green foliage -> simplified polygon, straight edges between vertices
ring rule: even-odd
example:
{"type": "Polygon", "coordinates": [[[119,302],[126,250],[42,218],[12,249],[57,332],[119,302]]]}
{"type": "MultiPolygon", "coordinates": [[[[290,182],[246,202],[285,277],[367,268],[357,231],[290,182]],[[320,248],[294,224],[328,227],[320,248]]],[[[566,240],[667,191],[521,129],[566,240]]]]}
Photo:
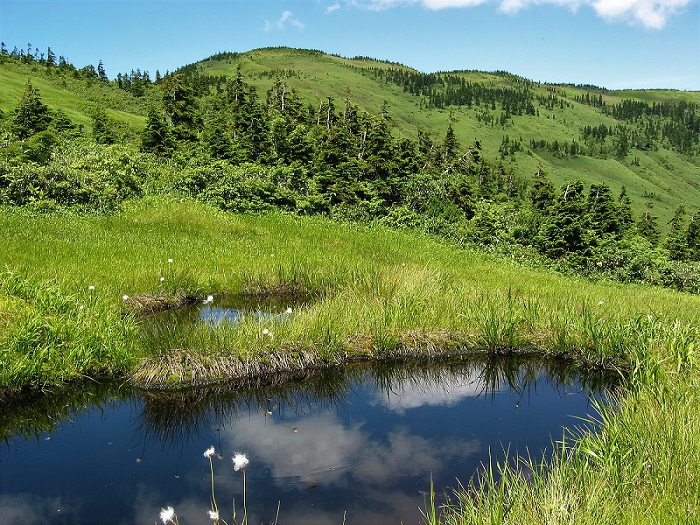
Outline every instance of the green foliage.
{"type": "Polygon", "coordinates": [[[6,162],[0,163],[0,204],[29,205],[38,209],[53,209],[58,206],[75,206],[90,210],[109,210],[117,208],[120,202],[127,198],[140,195],[145,176],[142,163],[131,149],[120,146],[111,146],[106,149],[76,142],[62,151],[60,155],[41,165],[34,163],[20,163],[6,162]]]}
{"type": "Polygon", "coordinates": [[[647,203],[646,209],[643,215],[639,219],[637,223],[637,231],[641,236],[645,238],[654,246],[658,243],[660,235],[658,224],[658,217],[654,216],[651,212],[653,206],[651,203],[647,203]]]}
{"type": "MultiPolygon", "coordinates": [[[[634,229],[633,203],[624,186],[617,200],[606,182],[566,181],[559,193],[545,171],[543,158],[532,157],[539,165],[532,183],[521,175],[519,152],[510,146],[524,140],[498,138],[510,153],[494,163],[479,139],[463,147],[463,113],[453,107],[441,124],[444,134],[433,128],[418,131],[418,141],[401,135],[406,124],[389,109],[397,100],[382,101],[375,114],[365,111],[352,91],[345,89],[343,105],[323,94],[305,108],[302,89],[297,89],[298,69],[286,69],[263,77],[270,80],[264,101],[258,100],[258,83],[239,66],[227,77],[205,76],[205,66],[160,77],[156,93],[145,73],[119,76],[117,88],[130,92],[136,85],[155,96],[139,141],[143,154],[138,153],[126,130],[120,129],[104,109],[94,110],[91,122],[93,145],[88,145],[66,114],[53,113],[51,127],[21,141],[12,136],[0,153],[5,161],[0,182],[2,202],[50,209],[67,204],[88,209],[114,209],[126,198],[148,192],[175,191],[235,212],[263,212],[281,210],[302,215],[320,213],[344,220],[377,221],[401,227],[409,226],[465,244],[484,247],[564,270],[694,289],[693,265],[665,264],[670,259],[684,263],[694,257],[683,225],[674,228],[656,251],[661,235],[656,217],[647,210],[634,229]],[[117,165],[102,171],[103,160],[77,168],[66,161],[65,152],[113,147],[117,138],[124,153],[137,160],[136,176],[117,165]],[[651,247],[634,239],[637,234],[649,240],[651,247]],[[644,258],[639,251],[654,251],[644,258]]],[[[479,90],[473,83],[437,76],[456,89],[435,96],[471,95],[473,106],[482,112],[494,111],[500,104],[509,123],[516,117],[536,118],[527,107],[528,100],[552,112],[574,108],[560,88],[548,87],[543,98],[536,84],[524,82],[516,92],[505,89],[479,90]]],[[[614,137],[627,137],[630,149],[640,147],[636,133],[629,123],[583,127],[583,141],[567,143],[564,157],[582,155],[583,143],[597,147],[614,137]]],[[[499,73],[495,85],[502,87],[519,80],[499,73]]],[[[99,72],[87,70],[80,74],[99,82],[99,72]]],[[[656,203],[663,202],[651,191],[644,194],[656,203]]],[[[304,55],[304,60],[318,60],[321,54],[304,55]]],[[[606,107],[597,100],[589,106],[601,110],[606,107]]],[[[101,81],[94,89],[106,88],[101,81]]]]}
{"type": "Polygon", "coordinates": [[[131,326],[129,321],[121,319],[116,312],[106,309],[102,301],[89,291],[79,295],[67,293],[54,283],[31,280],[9,271],[0,272],[0,299],[9,298],[15,305],[11,313],[12,321],[0,334],[0,375],[1,395],[24,389],[43,389],[86,377],[115,376],[129,369],[132,359],[124,343],[131,326]]]}
{"type": "Polygon", "coordinates": [[[33,87],[30,81],[27,81],[23,95],[16,110],[13,115],[12,122],[12,129],[19,139],[23,140],[39,132],[47,130],[52,120],[49,108],[43,104],[39,95],[38,90],[33,87]]]}
{"type": "Polygon", "coordinates": [[[108,119],[106,111],[103,108],[99,107],[95,109],[92,118],[92,134],[95,141],[100,144],[111,144],[115,142],[115,134],[113,130],[112,124],[108,119]]]}
{"type": "Polygon", "coordinates": [[[555,259],[574,254],[586,256],[585,250],[591,243],[586,222],[586,201],[584,191],[584,185],[582,181],[573,181],[564,186],[558,200],[551,208],[551,212],[543,221],[536,241],[542,251],[548,256],[555,259]]]}
{"type": "Polygon", "coordinates": [[[175,141],[171,129],[162,113],[154,108],[150,108],[148,115],[145,129],[141,132],[141,145],[144,150],[160,154],[167,154],[171,153],[175,146],[175,141]]]}
{"type": "Polygon", "coordinates": [[[687,240],[687,232],[685,231],[684,222],[686,213],[685,208],[682,204],[677,209],[670,223],[670,231],[662,246],[668,251],[670,260],[682,260],[687,259],[689,246],[687,240]]]}

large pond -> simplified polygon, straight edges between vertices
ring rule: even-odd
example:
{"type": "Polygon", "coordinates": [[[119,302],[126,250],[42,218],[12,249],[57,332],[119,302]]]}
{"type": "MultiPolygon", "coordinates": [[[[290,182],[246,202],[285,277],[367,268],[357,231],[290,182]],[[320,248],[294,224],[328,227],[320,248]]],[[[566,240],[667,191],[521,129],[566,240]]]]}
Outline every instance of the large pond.
{"type": "Polygon", "coordinates": [[[213,445],[214,490],[221,514],[231,525],[234,499],[239,523],[243,517],[243,470],[234,471],[231,457],[243,452],[250,461],[245,470],[247,519],[252,524],[370,524],[420,524],[432,478],[440,503],[446,490],[468,481],[490,455],[502,457],[505,447],[513,454],[530,452],[535,458],[551,450],[553,440],[561,439],[565,429],[583,426],[582,418],[596,414],[592,400],[612,384],[603,376],[583,376],[553,361],[481,359],[448,363],[414,362],[350,367],[293,377],[267,378],[265,385],[231,386],[169,394],[137,391],[123,385],[99,384],[2,406],[0,421],[0,522],[11,524],[89,524],[159,523],[160,509],[173,506],[181,524],[210,523],[207,513],[212,491],[209,460],[202,453],[213,445]]]}

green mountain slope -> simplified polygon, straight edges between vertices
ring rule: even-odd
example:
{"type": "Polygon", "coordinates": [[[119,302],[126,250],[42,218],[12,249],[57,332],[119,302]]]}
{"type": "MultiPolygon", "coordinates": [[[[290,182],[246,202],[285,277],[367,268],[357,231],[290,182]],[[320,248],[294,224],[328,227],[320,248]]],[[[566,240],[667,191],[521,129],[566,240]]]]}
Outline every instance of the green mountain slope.
{"type": "Polygon", "coordinates": [[[495,159],[503,156],[503,162],[525,176],[533,175],[541,165],[557,185],[572,179],[581,179],[588,184],[605,182],[617,193],[625,186],[636,210],[642,210],[648,201],[652,203],[663,227],[671,217],[674,209],[683,202],[691,211],[700,207],[700,156],[679,153],[669,147],[633,149],[620,158],[611,153],[590,156],[553,153],[547,148],[533,148],[530,141],[564,144],[582,143],[582,128],[603,125],[612,129],[625,123],[580,100],[599,95],[609,108],[627,100],[641,100],[649,103],[684,102],[700,104],[700,92],[681,92],[669,90],[639,90],[609,91],[594,87],[540,84],[502,72],[459,71],[450,74],[490,90],[527,88],[534,102],[535,115],[511,115],[501,121],[504,111],[499,103],[467,106],[429,107],[424,97],[413,95],[378,71],[396,70],[419,73],[405,66],[365,58],[349,59],[314,51],[283,48],[266,48],[243,53],[224,53],[183,68],[183,72],[219,77],[234,76],[238,67],[249,82],[256,86],[261,98],[279,77],[299,92],[304,103],[317,107],[330,96],[339,108],[347,97],[370,113],[378,114],[386,103],[398,134],[416,138],[419,129],[443,136],[451,119],[459,140],[465,148],[478,138],[486,155],[495,159]],[[520,150],[502,156],[500,152],[506,136],[510,143],[517,143],[520,150]]]}
{"type": "MultiPolygon", "coordinates": [[[[281,78],[298,92],[303,103],[315,109],[330,98],[340,110],[347,99],[369,113],[379,114],[385,109],[390,115],[395,134],[416,138],[420,130],[440,142],[451,122],[464,151],[478,139],[487,158],[500,161],[521,175],[530,178],[541,166],[558,187],[568,180],[581,179],[587,184],[606,182],[616,194],[625,186],[637,215],[650,203],[663,229],[679,204],[685,204],[690,214],[700,208],[700,157],[697,143],[691,152],[681,152],[664,140],[638,148],[633,143],[623,155],[616,155],[613,131],[623,125],[634,131],[640,119],[620,120],[590,101],[600,100],[609,110],[629,99],[650,104],[700,104],[700,92],[683,92],[664,90],[638,90],[610,91],[590,86],[540,84],[503,72],[458,71],[437,76],[425,75],[406,66],[362,57],[350,59],[315,51],[284,48],[265,48],[242,53],[222,53],[180,69],[179,73],[218,78],[220,86],[240,69],[247,82],[255,86],[261,101],[276,80],[281,78]],[[482,100],[460,105],[435,103],[434,96],[416,93],[416,82],[436,82],[429,88],[440,97],[455,87],[445,82],[446,77],[481,91],[482,100]],[[585,128],[594,129],[602,125],[610,132],[603,143],[592,142],[582,135],[585,128]],[[529,109],[525,111],[505,107],[503,100],[513,95],[526,98],[529,109]],[[583,153],[571,151],[579,146],[593,150],[583,153]]],[[[53,110],[61,110],[74,122],[90,128],[95,107],[105,108],[109,117],[134,133],[143,129],[149,107],[157,105],[160,96],[157,84],[150,84],[140,97],[118,87],[116,81],[106,82],[81,77],[75,72],[58,74],[38,65],[5,61],[0,63],[0,109],[7,114],[15,108],[28,79],[38,89],[44,102],[53,110]]]]}
{"type": "Polygon", "coordinates": [[[145,124],[145,117],[149,98],[138,99],[117,88],[113,84],[79,78],[71,72],[59,73],[37,65],[22,64],[12,61],[0,61],[0,109],[7,114],[15,109],[24,91],[28,80],[39,92],[43,102],[54,111],[62,111],[76,124],[90,127],[91,116],[97,107],[105,108],[109,117],[136,130],[142,129],[145,124]]]}

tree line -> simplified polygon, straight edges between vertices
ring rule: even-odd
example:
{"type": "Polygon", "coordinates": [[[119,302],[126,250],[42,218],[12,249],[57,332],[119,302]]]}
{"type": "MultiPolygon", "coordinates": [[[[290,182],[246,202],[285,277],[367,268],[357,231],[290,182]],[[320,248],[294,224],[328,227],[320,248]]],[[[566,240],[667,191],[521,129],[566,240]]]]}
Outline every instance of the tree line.
{"type": "MultiPolygon", "coordinates": [[[[64,114],[51,111],[42,101],[39,91],[28,82],[15,110],[0,117],[0,127],[9,139],[0,151],[0,203],[50,209],[66,205],[102,209],[116,209],[122,200],[150,191],[179,193],[234,212],[262,212],[276,209],[299,214],[322,214],[337,218],[419,229],[457,242],[538,259],[558,267],[623,280],[658,283],[700,292],[698,213],[679,208],[663,240],[651,204],[636,218],[625,190],[615,196],[606,184],[587,185],[575,179],[556,189],[542,169],[534,174],[520,174],[498,160],[489,159],[478,140],[463,142],[448,119],[445,134],[423,129],[415,139],[394,136],[391,109],[386,103],[378,115],[361,110],[349,90],[342,101],[320,96],[316,104],[304,105],[295,89],[282,77],[262,96],[239,70],[220,87],[203,90],[197,79],[180,73],[166,75],[150,88],[156,90],[144,130],[133,141],[115,140],[118,131],[103,110],[94,114],[90,133],[73,124],[64,114]]],[[[504,141],[506,149],[519,147],[519,141],[504,141]]]]}

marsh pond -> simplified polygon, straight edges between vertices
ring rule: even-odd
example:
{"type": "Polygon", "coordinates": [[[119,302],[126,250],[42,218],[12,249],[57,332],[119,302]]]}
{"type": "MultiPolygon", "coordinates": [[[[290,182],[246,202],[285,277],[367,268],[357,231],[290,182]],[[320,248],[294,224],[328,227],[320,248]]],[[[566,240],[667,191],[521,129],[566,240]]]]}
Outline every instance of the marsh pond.
{"type": "Polygon", "coordinates": [[[612,384],[606,376],[583,376],[558,362],[526,359],[477,358],[457,361],[417,361],[359,365],[266,379],[263,384],[225,385],[173,393],[140,391],[124,385],[94,383],[35,399],[16,400],[4,406],[0,418],[0,522],[11,524],[91,524],[160,523],[161,508],[174,507],[180,524],[208,523],[212,488],[210,461],[203,453],[213,446],[214,491],[220,514],[229,523],[242,522],[244,515],[250,524],[400,524],[423,524],[422,514],[433,480],[438,505],[444,501],[444,494],[468,480],[490,456],[503,457],[503,450],[537,457],[552,450],[552,441],[560,439],[566,430],[585,426],[583,419],[596,414],[592,399],[603,395],[612,384]],[[250,462],[243,470],[235,471],[232,456],[244,453],[250,462]]]}

